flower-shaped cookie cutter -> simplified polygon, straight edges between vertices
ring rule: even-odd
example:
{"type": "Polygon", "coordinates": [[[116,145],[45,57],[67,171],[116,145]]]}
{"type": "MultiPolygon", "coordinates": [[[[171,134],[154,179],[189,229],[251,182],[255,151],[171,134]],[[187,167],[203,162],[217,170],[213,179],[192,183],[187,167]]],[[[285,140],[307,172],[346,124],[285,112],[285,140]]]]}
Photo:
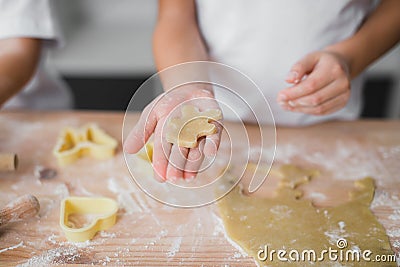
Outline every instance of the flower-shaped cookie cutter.
{"type": "Polygon", "coordinates": [[[98,159],[106,159],[112,157],[114,154],[118,144],[116,140],[108,135],[95,124],[90,124],[78,129],[75,128],[67,127],[63,130],[55,147],[53,153],[56,157],[60,166],[64,166],[72,163],[82,156],[89,156],[98,159]]]}
{"type": "Polygon", "coordinates": [[[116,220],[116,214],[118,210],[118,205],[116,201],[112,199],[103,197],[67,197],[61,202],[60,217],[60,225],[65,234],[67,239],[72,242],[83,242],[92,239],[97,232],[103,230],[107,230],[115,224],[116,220]],[[74,221],[84,221],[79,225],[74,225],[74,221]],[[82,219],[76,219],[78,218],[84,218],[82,219]]]}

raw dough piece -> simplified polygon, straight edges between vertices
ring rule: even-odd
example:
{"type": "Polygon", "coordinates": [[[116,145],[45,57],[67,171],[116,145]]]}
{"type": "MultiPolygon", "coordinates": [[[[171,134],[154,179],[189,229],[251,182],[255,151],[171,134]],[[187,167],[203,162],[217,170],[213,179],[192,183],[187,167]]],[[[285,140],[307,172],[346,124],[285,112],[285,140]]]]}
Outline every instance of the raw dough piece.
{"type": "Polygon", "coordinates": [[[67,127],[63,130],[55,147],[53,153],[56,157],[60,166],[65,166],[75,161],[82,156],[90,156],[97,159],[106,159],[112,157],[114,154],[118,144],[116,140],[108,135],[95,124],[90,124],[79,129],[67,127]]]}
{"type": "Polygon", "coordinates": [[[167,141],[174,144],[178,144],[180,147],[193,148],[197,146],[197,141],[200,137],[216,133],[217,129],[216,126],[210,123],[212,121],[216,121],[222,119],[222,114],[220,110],[214,109],[201,112],[195,107],[190,105],[184,105],[181,110],[182,114],[181,118],[173,118],[169,121],[168,126],[168,131],[166,137],[167,141]]]}
{"type": "Polygon", "coordinates": [[[139,151],[138,156],[139,157],[142,159],[147,161],[151,163],[152,162],[153,152],[154,143],[152,142],[147,142],[143,148],[139,151]]]}
{"type": "MultiPolygon", "coordinates": [[[[275,198],[252,197],[243,195],[240,187],[237,187],[219,202],[219,211],[228,235],[235,242],[239,245],[251,256],[255,258],[259,266],[380,266],[397,266],[394,262],[381,263],[360,261],[360,262],[331,261],[326,253],[323,262],[295,261],[291,263],[279,261],[275,252],[272,263],[269,257],[264,261],[259,260],[257,256],[261,248],[265,250],[265,245],[269,246],[267,251],[284,249],[287,253],[285,257],[289,259],[290,250],[297,250],[301,254],[303,250],[314,250],[318,259],[322,250],[332,248],[340,251],[337,245],[338,239],[343,238],[347,241],[347,246],[342,251],[361,249],[361,251],[370,250],[374,253],[370,256],[373,260],[376,255],[393,255],[389,240],[383,227],[378,221],[369,208],[374,194],[374,184],[372,178],[365,178],[354,182],[355,189],[350,193],[350,200],[346,203],[335,207],[321,208],[314,207],[310,200],[302,199],[302,192],[297,188],[301,184],[306,184],[318,174],[313,170],[304,170],[291,165],[281,166],[280,173],[282,178],[275,198]]],[[[266,254],[260,254],[262,258],[266,254]]],[[[291,255],[296,258],[295,254],[291,255]]]]}

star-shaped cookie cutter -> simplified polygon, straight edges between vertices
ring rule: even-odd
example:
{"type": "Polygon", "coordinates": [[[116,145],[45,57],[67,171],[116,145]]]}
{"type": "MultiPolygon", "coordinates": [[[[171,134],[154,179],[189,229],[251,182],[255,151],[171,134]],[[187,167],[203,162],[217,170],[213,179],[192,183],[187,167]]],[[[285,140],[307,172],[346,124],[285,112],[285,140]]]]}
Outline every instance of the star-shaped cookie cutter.
{"type": "Polygon", "coordinates": [[[80,128],[67,127],[63,130],[55,147],[53,153],[56,157],[60,166],[64,166],[72,163],[81,157],[88,156],[98,159],[106,159],[111,157],[114,155],[118,142],[107,134],[95,124],[90,124],[80,128]]]}

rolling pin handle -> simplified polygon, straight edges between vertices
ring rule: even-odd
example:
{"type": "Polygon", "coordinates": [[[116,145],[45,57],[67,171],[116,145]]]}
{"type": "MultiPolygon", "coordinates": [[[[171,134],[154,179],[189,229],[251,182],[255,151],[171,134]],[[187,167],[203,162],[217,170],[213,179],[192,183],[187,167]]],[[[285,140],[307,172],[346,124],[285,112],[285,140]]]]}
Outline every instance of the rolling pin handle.
{"type": "Polygon", "coordinates": [[[0,171],[13,171],[17,169],[18,163],[18,159],[17,154],[11,153],[0,153],[0,171]]]}

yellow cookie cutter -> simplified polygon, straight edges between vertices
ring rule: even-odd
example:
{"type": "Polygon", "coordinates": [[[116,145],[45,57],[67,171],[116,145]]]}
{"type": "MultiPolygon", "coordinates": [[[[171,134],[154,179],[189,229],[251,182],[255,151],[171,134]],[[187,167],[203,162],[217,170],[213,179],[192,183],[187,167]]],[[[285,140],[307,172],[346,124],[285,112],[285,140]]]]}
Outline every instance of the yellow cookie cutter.
{"type": "Polygon", "coordinates": [[[100,198],[86,197],[67,197],[61,202],[60,217],[60,225],[65,234],[67,239],[72,242],[83,242],[92,239],[97,232],[99,231],[108,229],[114,225],[116,221],[116,214],[118,210],[118,204],[113,199],[101,197],[100,198]],[[76,215],[89,215],[96,216],[89,225],[79,228],[74,228],[69,226],[69,216],[73,214],[76,215]]]}
{"type": "Polygon", "coordinates": [[[95,124],[89,124],[79,129],[67,127],[63,130],[55,147],[53,153],[57,158],[59,165],[64,166],[75,161],[80,157],[85,156],[90,156],[97,159],[106,159],[112,157],[114,154],[118,144],[116,140],[108,135],[95,124]]]}

